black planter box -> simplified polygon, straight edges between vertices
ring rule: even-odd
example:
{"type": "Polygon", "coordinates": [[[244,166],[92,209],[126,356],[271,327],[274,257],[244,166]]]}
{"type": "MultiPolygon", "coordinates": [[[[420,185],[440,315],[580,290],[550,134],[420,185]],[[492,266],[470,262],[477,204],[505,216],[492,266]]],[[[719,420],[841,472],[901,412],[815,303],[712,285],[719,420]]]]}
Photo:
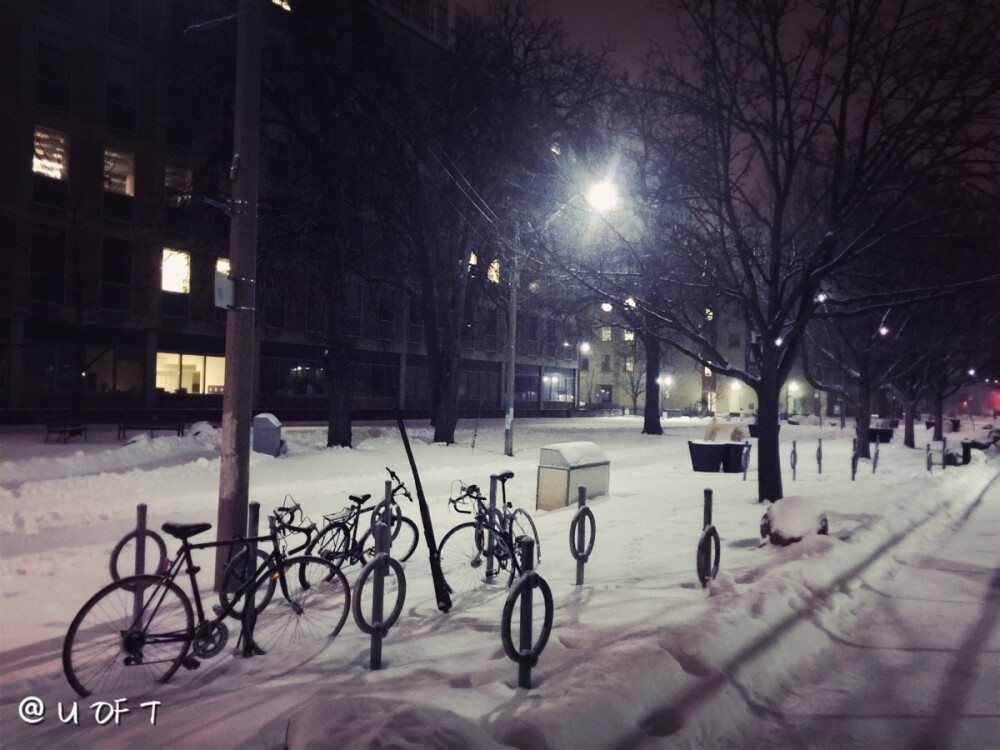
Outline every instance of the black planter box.
{"type": "MultiPolygon", "coordinates": [[[[756,438],[759,437],[759,424],[755,423],[751,423],[747,425],[750,437],[756,438]]],[[[780,433],[780,423],[778,426],[778,430],[780,433]]]]}
{"type": "Polygon", "coordinates": [[[749,459],[750,446],[749,442],[743,443],[729,442],[724,444],[724,451],[722,465],[723,472],[728,473],[743,473],[743,456],[745,451],[749,459]]]}
{"type": "Polygon", "coordinates": [[[885,444],[890,442],[893,436],[894,430],[891,428],[869,428],[869,442],[873,443],[877,441],[881,444],[885,444]]]}
{"type": "Polygon", "coordinates": [[[693,470],[697,472],[719,472],[723,462],[726,448],[726,444],[721,443],[688,441],[693,470]]]}

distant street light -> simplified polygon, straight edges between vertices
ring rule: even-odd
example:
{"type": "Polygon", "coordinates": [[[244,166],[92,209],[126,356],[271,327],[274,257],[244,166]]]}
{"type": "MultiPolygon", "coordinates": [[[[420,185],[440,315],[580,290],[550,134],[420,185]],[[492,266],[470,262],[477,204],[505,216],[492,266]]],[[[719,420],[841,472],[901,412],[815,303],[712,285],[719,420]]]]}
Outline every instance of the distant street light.
{"type": "Polygon", "coordinates": [[[606,181],[600,181],[592,186],[586,195],[586,200],[593,209],[599,212],[603,212],[611,210],[617,207],[619,199],[617,188],[613,183],[606,181]]]}

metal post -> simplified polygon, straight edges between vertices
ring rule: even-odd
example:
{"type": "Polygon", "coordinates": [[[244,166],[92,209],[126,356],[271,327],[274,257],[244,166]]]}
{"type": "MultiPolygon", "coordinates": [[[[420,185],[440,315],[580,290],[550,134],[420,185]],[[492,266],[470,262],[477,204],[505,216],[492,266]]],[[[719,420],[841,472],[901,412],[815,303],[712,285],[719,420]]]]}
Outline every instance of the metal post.
{"type": "MultiPolygon", "coordinates": [[[[229,176],[233,181],[230,232],[230,255],[231,273],[234,283],[234,302],[227,314],[218,517],[218,537],[228,539],[246,532],[249,479],[250,434],[253,391],[254,351],[255,345],[254,322],[257,218],[262,9],[261,0],[239,0],[233,152],[229,176]]],[[[217,549],[215,584],[217,591],[221,586],[229,550],[224,546],[217,549]]]]}
{"type": "MultiPolygon", "coordinates": [[[[508,456],[513,456],[513,433],[515,390],[516,352],[518,300],[518,292],[520,272],[518,256],[515,256],[511,272],[508,331],[508,353],[505,394],[506,402],[505,428],[504,435],[504,453],[508,456]]],[[[519,242],[519,232],[516,240],[519,242]]]]}
{"type": "Polygon", "coordinates": [[[793,445],[790,458],[791,465],[792,471],[792,476],[793,482],[796,478],[797,458],[797,441],[793,440],[792,445],[793,445]]]}
{"type": "Polygon", "coordinates": [[[709,488],[704,488],[704,502],[703,525],[703,529],[708,528],[712,523],[713,490],[709,488]]]}
{"type": "Polygon", "coordinates": [[[145,574],[145,545],[147,522],[147,505],[138,503],[137,508],[136,539],[136,556],[134,573],[136,576],[145,574]]]}
{"type": "Polygon", "coordinates": [[[818,445],[816,455],[818,467],[818,473],[821,474],[822,472],[822,438],[818,438],[818,445]]]}
{"type": "MultiPolygon", "coordinates": [[[[260,505],[258,502],[251,502],[248,507],[247,534],[248,539],[258,536],[259,532],[259,527],[260,505]]],[[[247,563],[247,569],[248,573],[256,569],[257,563],[257,541],[248,541],[250,553],[250,557],[247,563]]]]}
{"type": "Polygon", "coordinates": [[[947,467],[946,455],[947,451],[946,449],[947,445],[947,438],[942,435],[942,469],[946,469],[947,467]]]}
{"type": "MultiPolygon", "coordinates": [[[[586,531],[585,524],[582,520],[578,523],[576,545],[576,550],[583,551],[586,547],[586,531]]],[[[576,560],[576,585],[583,585],[584,581],[584,572],[585,560],[581,557],[576,560]]],[[[578,487],[578,511],[586,506],[587,487],[582,485],[578,487]]]]}
{"type": "Polygon", "coordinates": [[[385,567],[381,562],[384,558],[379,556],[387,552],[389,547],[389,528],[379,520],[375,525],[374,532],[376,544],[376,560],[380,561],[374,571],[371,622],[373,627],[371,635],[370,662],[370,670],[377,670],[381,668],[382,640],[384,610],[384,587],[385,567]]]}
{"type": "MultiPolygon", "coordinates": [[[[491,475],[490,480],[489,503],[489,521],[491,527],[496,516],[497,475],[491,475]]],[[[494,535],[487,531],[486,536],[486,575],[489,576],[494,570],[493,566],[494,560],[494,535]]],[[[515,552],[511,549],[511,553],[515,552]]]]}
{"type": "MultiPolygon", "coordinates": [[[[521,597],[520,622],[519,640],[522,653],[532,650],[533,645],[532,629],[533,607],[533,589],[531,585],[525,585],[521,597]]],[[[522,554],[523,568],[526,573],[534,569],[534,539],[526,536],[520,540],[522,554]]],[[[531,665],[528,660],[519,662],[519,687],[530,689],[531,685],[531,665]]]]}

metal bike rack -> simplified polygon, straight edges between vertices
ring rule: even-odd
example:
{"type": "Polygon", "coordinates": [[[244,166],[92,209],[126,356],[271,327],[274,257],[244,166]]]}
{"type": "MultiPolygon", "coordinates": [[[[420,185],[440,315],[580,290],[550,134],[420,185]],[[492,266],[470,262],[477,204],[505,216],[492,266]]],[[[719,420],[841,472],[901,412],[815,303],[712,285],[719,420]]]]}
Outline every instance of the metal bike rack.
{"type": "Polygon", "coordinates": [[[534,569],[534,539],[526,536],[519,539],[524,571],[517,582],[509,593],[503,609],[501,621],[501,638],[504,650],[508,657],[518,664],[518,686],[529,690],[531,686],[531,668],[537,665],[538,657],[544,648],[551,632],[554,608],[551,590],[547,583],[534,569]],[[533,641],[532,627],[533,603],[533,592],[536,587],[542,594],[545,611],[542,628],[537,640],[533,641]],[[512,621],[514,608],[519,598],[521,600],[520,611],[519,647],[515,648],[512,638],[512,621]]]}
{"type": "Polygon", "coordinates": [[[721,555],[721,544],[719,535],[712,522],[712,514],[713,492],[710,488],[705,488],[704,496],[703,531],[697,547],[696,562],[698,578],[704,588],[710,580],[714,580],[718,573],[721,555]],[[714,545],[714,561],[712,553],[714,545]]]}
{"type": "Polygon", "coordinates": [[[376,556],[364,566],[357,580],[351,606],[353,616],[358,627],[365,633],[371,635],[370,658],[370,670],[381,669],[382,642],[401,613],[404,604],[406,591],[405,573],[399,562],[391,558],[388,552],[389,546],[389,527],[381,521],[377,521],[374,530],[376,542],[376,556]],[[384,613],[384,585],[386,572],[390,569],[395,574],[398,588],[396,602],[388,617],[384,613]],[[372,582],[373,587],[371,621],[367,621],[361,610],[362,592],[369,577],[373,575],[372,582]]]}
{"type": "Polygon", "coordinates": [[[874,451],[873,455],[872,468],[872,474],[876,473],[878,465],[880,448],[880,444],[879,437],[876,435],[874,451]]]}
{"type": "Polygon", "coordinates": [[[796,478],[797,458],[797,441],[793,440],[792,443],[792,449],[790,457],[790,460],[792,472],[792,476],[793,482],[796,478]]]}
{"type": "Polygon", "coordinates": [[[856,475],[859,458],[858,447],[858,441],[856,437],[853,440],[853,447],[851,461],[851,480],[854,481],[856,475]]]}
{"type": "Polygon", "coordinates": [[[816,457],[818,468],[818,473],[822,475],[822,438],[818,438],[818,444],[816,453],[816,457]]]}
{"type": "Polygon", "coordinates": [[[586,506],[587,492],[586,487],[582,485],[578,487],[578,509],[571,523],[569,533],[569,539],[571,555],[577,561],[576,574],[576,585],[582,585],[584,581],[584,566],[588,561],[593,548],[596,537],[596,522],[592,510],[586,506]],[[589,521],[589,541],[586,525],[589,521]]]}

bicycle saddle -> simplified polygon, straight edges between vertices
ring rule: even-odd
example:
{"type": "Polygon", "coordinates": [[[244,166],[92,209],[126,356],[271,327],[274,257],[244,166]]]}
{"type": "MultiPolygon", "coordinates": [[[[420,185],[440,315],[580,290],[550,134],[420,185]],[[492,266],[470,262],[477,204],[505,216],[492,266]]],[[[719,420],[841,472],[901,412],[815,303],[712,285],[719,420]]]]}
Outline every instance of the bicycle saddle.
{"type": "Polygon", "coordinates": [[[162,525],[162,530],[166,533],[180,540],[185,540],[212,528],[211,524],[206,522],[194,523],[177,523],[169,522],[162,525]]]}
{"type": "Polygon", "coordinates": [[[369,494],[365,494],[360,496],[350,495],[349,498],[350,500],[360,506],[366,502],[372,496],[369,494]]]}

